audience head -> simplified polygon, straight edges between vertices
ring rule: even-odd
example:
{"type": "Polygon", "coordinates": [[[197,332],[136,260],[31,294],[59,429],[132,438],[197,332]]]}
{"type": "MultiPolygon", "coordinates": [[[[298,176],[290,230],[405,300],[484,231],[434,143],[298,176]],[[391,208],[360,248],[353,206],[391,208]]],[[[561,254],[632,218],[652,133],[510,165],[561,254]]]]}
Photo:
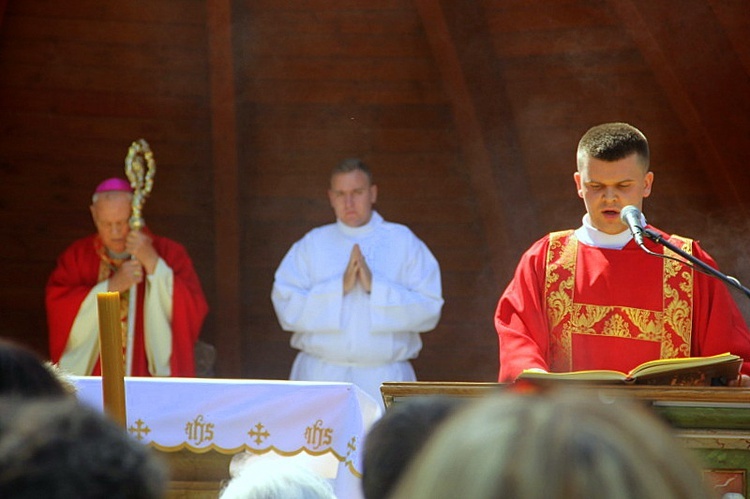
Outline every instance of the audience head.
{"type": "Polygon", "coordinates": [[[70,394],[73,386],[64,381],[63,375],[57,372],[55,367],[45,362],[34,351],[8,340],[0,339],[0,396],[34,397],[39,396],[61,396],[70,394]]]}
{"type": "Polygon", "coordinates": [[[73,397],[27,399],[7,398],[0,400],[0,497],[12,497],[16,499],[101,499],[158,499],[166,496],[167,477],[163,465],[151,451],[131,437],[127,432],[100,412],[78,403],[73,397]]]}
{"type": "Polygon", "coordinates": [[[293,463],[289,463],[282,459],[274,459],[258,457],[245,460],[242,467],[221,492],[220,499],[336,499],[332,486],[327,480],[309,468],[293,463]]]}
{"type": "Polygon", "coordinates": [[[464,402],[457,399],[435,396],[437,397],[410,398],[391,407],[371,428],[367,435],[364,445],[362,483],[365,499],[386,499],[410,462],[441,422],[464,402]]]}
{"type": "Polygon", "coordinates": [[[627,400],[598,397],[593,393],[580,393],[564,390],[536,393],[503,392],[473,402],[450,418],[440,427],[415,460],[392,495],[394,499],[437,499],[463,497],[475,499],[500,499],[610,498],[623,499],[704,499],[711,496],[702,480],[702,474],[689,450],[676,440],[668,426],[643,407],[627,400]]]}

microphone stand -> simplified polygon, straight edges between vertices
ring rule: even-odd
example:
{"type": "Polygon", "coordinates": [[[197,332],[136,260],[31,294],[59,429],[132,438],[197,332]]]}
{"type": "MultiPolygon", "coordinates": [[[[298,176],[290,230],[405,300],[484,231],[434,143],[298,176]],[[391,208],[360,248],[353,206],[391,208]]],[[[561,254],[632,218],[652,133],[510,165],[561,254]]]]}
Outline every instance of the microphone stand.
{"type": "Polygon", "coordinates": [[[651,240],[669,249],[690,262],[700,270],[707,274],[717,278],[723,281],[727,284],[739,290],[750,299],[750,289],[744,286],[734,277],[726,275],[692,255],[679,248],[663,238],[660,234],[647,228],[643,228],[642,233],[651,240]]]}

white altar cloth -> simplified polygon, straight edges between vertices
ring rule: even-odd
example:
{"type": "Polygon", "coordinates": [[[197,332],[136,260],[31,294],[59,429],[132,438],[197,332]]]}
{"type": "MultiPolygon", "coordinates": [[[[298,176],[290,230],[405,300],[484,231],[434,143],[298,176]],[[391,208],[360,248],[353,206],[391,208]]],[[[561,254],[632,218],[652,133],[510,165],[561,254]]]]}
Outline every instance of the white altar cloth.
{"type": "MultiPolygon", "coordinates": [[[[125,381],[127,428],[131,435],[152,447],[164,452],[173,452],[185,449],[198,453],[214,450],[221,453],[234,455],[245,452],[255,455],[273,454],[285,457],[319,457],[318,462],[334,463],[334,469],[326,472],[339,498],[361,498],[361,455],[364,438],[371,424],[383,414],[379,404],[353,384],[341,383],[257,380],[127,377],[125,381]]],[[[99,409],[103,407],[101,377],[73,377],[80,400],[99,409]]]]}

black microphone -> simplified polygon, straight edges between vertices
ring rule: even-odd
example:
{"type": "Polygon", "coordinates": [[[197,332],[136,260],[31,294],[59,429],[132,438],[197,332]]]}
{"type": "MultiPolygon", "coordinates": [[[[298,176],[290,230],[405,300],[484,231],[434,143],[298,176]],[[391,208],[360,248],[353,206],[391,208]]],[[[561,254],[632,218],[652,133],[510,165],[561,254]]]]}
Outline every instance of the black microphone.
{"type": "Polygon", "coordinates": [[[623,222],[627,225],[634,239],[639,246],[643,246],[643,232],[641,211],[637,207],[632,205],[628,205],[621,210],[620,217],[623,222]]]}

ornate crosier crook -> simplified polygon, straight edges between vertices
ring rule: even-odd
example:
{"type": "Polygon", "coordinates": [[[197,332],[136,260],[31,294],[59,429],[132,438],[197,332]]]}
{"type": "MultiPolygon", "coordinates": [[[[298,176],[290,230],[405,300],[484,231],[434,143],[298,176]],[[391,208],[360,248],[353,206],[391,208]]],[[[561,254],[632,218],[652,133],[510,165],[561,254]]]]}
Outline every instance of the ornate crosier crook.
{"type": "Polygon", "coordinates": [[[131,230],[140,230],[145,225],[142,216],[142,208],[153,187],[153,181],[156,171],[156,167],[153,154],[148,143],[143,138],[133,142],[129,149],[128,153],[125,160],[125,171],[128,178],[133,189],[132,212],[129,222],[131,230]]]}
{"type": "MultiPolygon", "coordinates": [[[[149,145],[144,139],[139,139],[131,144],[125,159],[125,172],[130,182],[133,192],[131,216],[129,220],[130,229],[134,231],[141,230],[145,225],[142,216],[142,209],[146,199],[152,190],[156,167],[154,157],[149,145]]],[[[129,294],[128,328],[126,349],[125,372],[127,376],[131,376],[133,354],[135,319],[137,303],[136,297],[137,293],[137,285],[132,285],[129,294]]]]}

